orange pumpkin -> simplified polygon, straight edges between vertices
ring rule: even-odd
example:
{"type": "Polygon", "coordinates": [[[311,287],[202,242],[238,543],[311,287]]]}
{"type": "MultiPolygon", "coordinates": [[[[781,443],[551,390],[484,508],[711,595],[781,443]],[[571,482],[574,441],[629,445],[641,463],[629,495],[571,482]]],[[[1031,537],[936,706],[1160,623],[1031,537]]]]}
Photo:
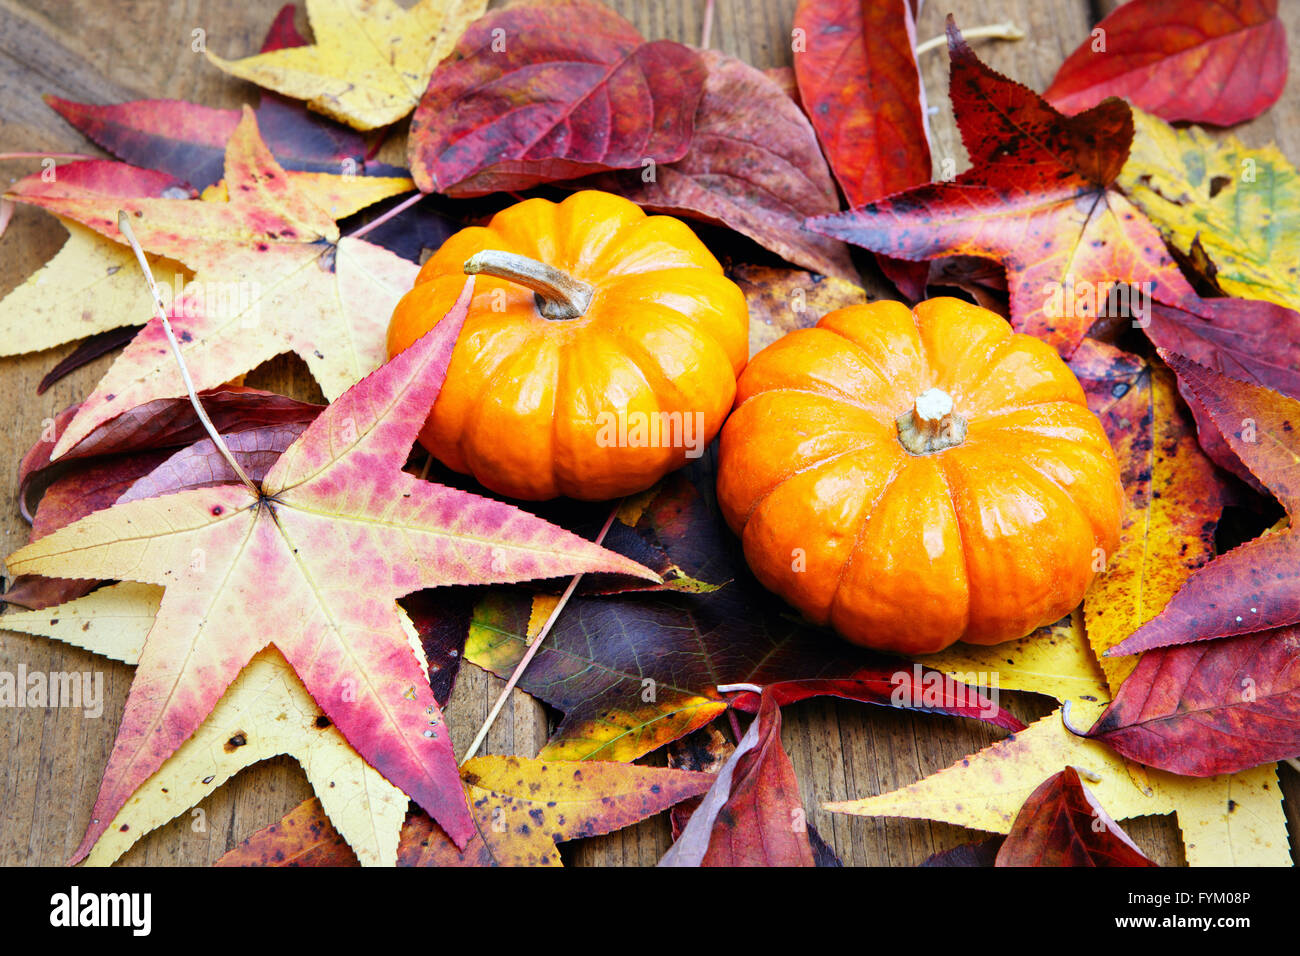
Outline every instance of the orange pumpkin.
{"type": "Polygon", "coordinates": [[[1020,637],[1071,612],[1117,544],[1124,497],[1116,458],[1098,419],[1088,410],[1080,384],[1054,350],[1036,338],[1014,333],[998,315],[953,298],[935,298],[910,309],[893,301],[837,309],[812,328],[792,332],[755,355],[739,380],[736,408],[722,432],[718,480],[718,499],[756,577],[818,624],[828,624],[852,642],[917,655],[937,651],[959,640],[986,645],[1020,637]]]}
{"type": "Polygon", "coordinates": [[[734,399],[736,380],[748,357],[748,309],[741,290],[725,276],[717,260],[683,222],[666,216],[649,216],[625,198],[597,191],[581,191],[558,203],[532,198],[499,212],[486,227],[469,227],[452,236],[423,266],[413,289],[397,304],[389,329],[389,356],[403,350],[447,313],[470,273],[478,274],[473,300],[443,387],[419,438],[423,446],[448,466],[505,495],[533,501],[563,496],[600,500],[640,491],[703,450],[721,427],[734,399]]]}

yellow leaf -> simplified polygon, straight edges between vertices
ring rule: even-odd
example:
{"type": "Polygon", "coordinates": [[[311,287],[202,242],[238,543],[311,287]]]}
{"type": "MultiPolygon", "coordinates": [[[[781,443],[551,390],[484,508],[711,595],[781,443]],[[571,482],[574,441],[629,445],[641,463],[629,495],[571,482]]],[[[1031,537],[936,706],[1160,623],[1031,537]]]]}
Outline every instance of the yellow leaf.
{"type": "MultiPolygon", "coordinates": [[[[298,761],[330,818],[364,865],[395,865],[400,832],[408,807],[408,797],[368,765],[327,719],[321,725],[322,713],[280,652],[270,646],[253,657],[195,733],[130,798],[89,854],[87,865],[109,865],[146,834],[191,808],[240,770],[274,756],[288,753],[298,761]]],[[[153,585],[128,582],[104,588],[56,608],[5,614],[0,621],[6,629],[49,637],[135,665],[157,612],[163,589],[153,585]]],[[[417,639],[412,647],[422,653],[417,639]]]]}
{"type": "Polygon", "coordinates": [[[423,95],[435,66],[450,53],[468,24],[483,14],[488,0],[422,0],[406,11],[389,0],[307,0],[306,7],[316,42],[312,45],[278,50],[230,61],[208,52],[208,59],[227,73],[307,102],[309,107],[363,131],[389,125],[410,113],[423,95]]]}
{"type": "Polygon", "coordinates": [[[1105,680],[1084,639],[1080,612],[1076,612],[1056,624],[1039,629],[1027,637],[993,646],[955,644],[939,653],[915,658],[920,662],[965,682],[974,683],[973,674],[996,674],[999,690],[1026,691],[1048,695],[1060,700],[1103,700],[1109,698],[1105,680]]]}
{"type": "MultiPolygon", "coordinates": [[[[0,301],[0,355],[8,356],[41,350],[115,328],[146,323],[153,313],[152,297],[140,276],[132,251],[75,222],[59,217],[70,237],[56,255],[0,301]]],[[[180,263],[151,254],[149,260],[160,287],[171,292],[185,283],[188,274],[180,263]]]]}
{"type": "Polygon", "coordinates": [[[1084,604],[1087,635],[1113,694],[1136,666],[1138,657],[1101,657],[1161,611],[1194,570],[1215,556],[1214,528],[1225,503],[1226,490],[1213,465],[1199,447],[1193,421],[1178,396],[1174,375],[1167,367],[1151,365],[1143,383],[1129,389],[1102,412],[1104,421],[1115,416],[1132,423],[1131,427],[1110,429],[1117,456],[1124,465],[1124,482],[1127,496],[1119,546],[1090,590],[1084,604]]]}
{"type": "Polygon", "coordinates": [[[1233,135],[1217,141],[1196,126],[1178,130],[1156,117],[1133,108],[1136,132],[1130,155],[1118,180],[1119,187],[1156,225],[1172,245],[1187,255],[1197,237],[1216,266],[1218,283],[1228,295],[1269,301],[1300,310],[1300,175],[1274,145],[1249,150],[1233,135]]]}
{"type": "MultiPolygon", "coordinates": [[[[1129,774],[1126,760],[1102,744],[1077,737],[1064,728],[1059,710],[1025,729],[942,771],[893,792],[854,801],[825,804],[827,810],[858,815],[935,819],[974,829],[1007,834],[1022,804],[1039,784],[1068,765],[1076,767],[1103,807],[1117,820],[1175,812],[1182,831],[1188,863],[1193,866],[1291,866],[1286,825],[1274,764],[1227,776],[1194,779],[1148,769],[1146,790],[1129,774]]],[[[1088,727],[1105,708],[1105,702],[1072,704],[1071,723],[1088,727]]]]}
{"type": "MultiPolygon", "coordinates": [[[[411,179],[403,177],[380,177],[286,170],[286,174],[298,189],[305,193],[335,220],[344,219],[377,202],[413,190],[415,185],[411,179]]],[[[204,189],[200,198],[205,201],[226,202],[230,199],[223,179],[204,189]]]]}

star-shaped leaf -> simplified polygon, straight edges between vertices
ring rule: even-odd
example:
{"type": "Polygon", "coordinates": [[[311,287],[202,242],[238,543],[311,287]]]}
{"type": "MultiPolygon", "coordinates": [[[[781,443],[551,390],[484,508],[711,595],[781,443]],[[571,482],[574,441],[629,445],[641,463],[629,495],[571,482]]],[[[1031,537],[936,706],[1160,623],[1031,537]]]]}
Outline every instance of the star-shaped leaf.
{"type": "MultiPolygon", "coordinates": [[[[282,753],[292,755],[302,767],[329,818],[363,864],[395,865],[399,834],[409,804],[406,795],[367,765],[315,703],[279,651],[269,647],[257,653],[230,686],[201,725],[121,808],[87,856],[87,865],[109,865],[146,834],[194,806],[241,769],[282,753]]],[[[132,665],[137,664],[164,592],[155,585],[126,582],[101,589],[62,606],[38,612],[7,613],[0,621],[6,629],[50,637],[132,665]]]]}
{"type": "Polygon", "coordinates": [[[230,74],[308,103],[310,107],[362,131],[394,124],[415,108],[437,63],[447,56],[466,27],[486,10],[487,0],[422,0],[406,10],[389,0],[307,0],[306,6],[316,43],[261,53],[238,60],[227,60],[208,51],[208,60],[230,74]]]}
{"type": "MultiPolygon", "coordinates": [[[[31,176],[15,185],[9,195],[77,221],[114,240],[121,241],[115,224],[119,208],[131,214],[136,235],[147,250],[180,262],[194,271],[194,279],[171,305],[172,323],[197,389],[215,387],[288,350],[302,357],[331,400],[384,361],[385,329],[394,304],[413,282],[417,266],[361,239],[340,238],[334,221],[312,192],[282,170],[264,145],[248,109],[228,146],[225,179],[229,202],[104,196],[85,181],[61,175],[53,184],[31,176]]],[[[152,399],[185,395],[185,387],[165,339],[162,323],[155,318],[141,331],[114,364],[61,437],[53,457],[60,456],[101,423],[152,399]]],[[[144,317],[131,315],[127,325],[144,317]]]]}
{"type": "Polygon", "coordinates": [[[83,857],[133,792],[195,731],[245,663],[270,643],[283,654],[317,703],[367,761],[419,803],[462,846],[474,828],[460,793],[449,733],[397,619],[395,598],[426,587],[522,580],[599,571],[657,577],[631,561],[506,505],[421,481],[399,470],[439,390],[472,290],[470,282],[449,315],[419,342],[329,405],[273,465],[255,495],[242,485],[223,485],[132,502],[98,512],[9,556],[11,572],[123,579],[163,585],[167,589],[144,650],[88,832],[76,856],[83,857]]]}
{"type": "Polygon", "coordinates": [[[994,72],[978,60],[950,21],[951,99],[973,168],[951,181],[921,186],[837,215],[809,220],[809,228],[885,254],[908,259],[931,259],[951,254],[995,257],[1007,267],[1013,325],[1019,331],[1040,336],[1068,357],[1099,315],[1128,309],[1136,319],[1141,308],[1133,309],[1128,284],[1172,305],[1193,300],[1195,294],[1164,248],[1159,233],[1114,186],[1134,136],[1131,109],[1120,100],[1109,100],[1075,118],[1064,117],[1033,91],[994,72]],[[1125,288],[1111,307],[1110,292],[1117,283],[1125,288]]]}

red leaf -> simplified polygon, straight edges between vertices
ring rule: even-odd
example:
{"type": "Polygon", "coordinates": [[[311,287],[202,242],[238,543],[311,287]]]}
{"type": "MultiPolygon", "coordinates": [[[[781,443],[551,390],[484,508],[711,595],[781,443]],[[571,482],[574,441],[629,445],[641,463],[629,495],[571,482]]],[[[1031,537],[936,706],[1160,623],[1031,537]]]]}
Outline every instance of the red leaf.
{"type": "Polygon", "coordinates": [[[796,50],[793,59],[799,94],[850,206],[858,206],[930,180],[931,168],[923,88],[913,50],[916,42],[914,19],[905,0],[865,3],[860,0],[800,0],[794,15],[794,27],[807,48],[796,50]]]}
{"type": "Polygon", "coordinates": [[[1130,0],[1101,21],[1088,39],[1066,59],[1044,96],[1067,114],[1090,108],[1109,96],[1118,96],[1169,121],[1188,121],[1226,126],[1254,118],[1278,99],[1285,85],[1288,59],[1285,28],[1277,16],[1278,0],[1130,0]]]}
{"type": "Polygon", "coordinates": [[[676,841],[661,860],[659,866],[815,866],[794,769],[780,742],[781,713],[772,694],[764,694],[756,717],[676,841]]]}
{"type": "MultiPolygon", "coordinates": [[[[206,434],[188,398],[166,398],[140,405],[99,425],[52,464],[50,454],[80,406],[71,406],[58,413],[51,427],[24,456],[19,467],[19,508],[25,519],[32,522],[34,501],[67,463],[103,456],[181,448],[202,439],[206,434]]],[[[226,385],[199,393],[204,407],[217,430],[224,434],[261,426],[311,422],[324,406],[298,401],[273,393],[241,386],[226,385]]]]}
{"type": "Polygon", "coordinates": [[[949,41],[952,60],[950,91],[962,137],[974,166],[954,181],[927,184],[838,215],[811,220],[808,228],[887,254],[912,259],[932,259],[952,254],[998,258],[1007,268],[1013,323],[1017,330],[1042,337],[1067,357],[1102,311],[1112,285],[1140,284],[1151,296],[1171,304],[1192,303],[1197,297],[1166,251],[1158,231],[1112,186],[1132,144],[1133,124],[1130,108],[1113,99],[1075,118],[1065,118],[1031,90],[992,71],[977,59],[949,20],[949,41]]]}
{"type": "Polygon", "coordinates": [[[483,16],[469,27],[450,56],[437,66],[411,124],[409,156],[412,175],[421,190],[463,197],[516,189],[611,169],[641,168],[646,159],[660,165],[681,159],[688,149],[706,72],[702,59],[689,47],[670,41],[646,42],[631,24],[601,4],[586,0],[515,6],[483,16]]]}
{"type": "Polygon", "coordinates": [[[1265,388],[1226,378],[1174,353],[1161,352],[1170,366],[1246,467],[1273,492],[1292,519],[1287,530],[1266,533],[1218,557],[1193,573],[1161,613],[1106,653],[1119,657],[1159,647],[1263,630],[1300,622],[1300,537],[1296,533],[1296,520],[1300,513],[1300,443],[1296,438],[1300,422],[1300,402],[1265,388]]]}
{"type": "MultiPolygon", "coordinates": [[[[1300,313],[1274,303],[1247,299],[1223,298],[1202,300],[1193,311],[1155,304],[1145,334],[1156,346],[1184,356],[1208,368],[1238,380],[1267,387],[1294,397],[1300,397],[1300,313]]],[[[1214,421],[1182,382],[1179,386],[1196,419],[1199,442],[1212,460],[1262,491],[1263,487],[1228,446],[1214,421]]]]}
{"type": "MultiPolygon", "coordinates": [[[[886,706],[907,707],[925,711],[982,720],[1016,733],[1024,729],[1026,725],[975,689],[938,672],[914,662],[910,670],[898,666],[863,669],[870,674],[847,679],[821,679],[786,681],[769,684],[763,688],[764,694],[772,696],[779,707],[814,697],[829,696],[886,706]]],[[[751,713],[758,711],[759,695],[747,690],[731,701],[734,708],[751,713]]]]}
{"type": "Polygon", "coordinates": [[[1059,867],[1148,867],[1156,865],[1144,855],[1085,787],[1072,766],[1044,781],[1026,800],[996,856],[996,866],[1059,867]]]}
{"type": "Polygon", "coordinates": [[[1130,760],[1175,773],[1199,777],[1225,774],[1300,755],[1300,628],[1294,626],[1147,652],[1087,736],[1104,742],[1130,760]]]}
{"type": "MultiPolygon", "coordinates": [[[[924,90],[915,56],[915,15],[907,0],[867,3],[856,0],[801,0],[795,11],[794,28],[803,31],[804,48],[796,51],[793,62],[799,93],[838,182],[851,206],[858,206],[930,181],[931,164],[924,90]]],[[[881,255],[880,268],[910,301],[924,299],[926,267],[881,255]]]]}
{"type": "Polygon", "coordinates": [[[844,243],[805,231],[803,224],[808,217],[834,212],[840,208],[837,192],[806,116],[773,80],[739,60],[711,51],[701,53],[709,70],[689,152],[677,162],[656,167],[653,180],[648,183],[640,170],[600,176],[590,184],[619,193],[651,210],[719,222],[743,234],[791,262],[822,274],[860,281],[844,243]]]}

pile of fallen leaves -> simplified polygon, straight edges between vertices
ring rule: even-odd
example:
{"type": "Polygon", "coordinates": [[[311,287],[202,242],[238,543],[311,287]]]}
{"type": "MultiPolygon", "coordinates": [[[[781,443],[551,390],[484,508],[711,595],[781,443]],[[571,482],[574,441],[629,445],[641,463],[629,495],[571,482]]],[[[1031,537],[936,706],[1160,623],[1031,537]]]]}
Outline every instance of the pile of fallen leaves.
{"type": "Polygon", "coordinates": [[[1291,861],[1275,762],[1300,756],[1300,548],[1288,522],[1300,500],[1300,184],[1285,157],[1181,123],[1228,125],[1255,117],[1281,95],[1288,57],[1276,0],[1132,1],[1104,20],[1041,96],[984,66],[949,21],[950,94],[970,168],[931,156],[910,6],[802,0],[792,25],[794,71],[761,71],[721,53],[645,37],[594,0],[518,4],[485,15],[486,0],[423,0],[405,11],[384,0],[317,0],[308,44],[282,10],[259,54],[212,64],[267,89],[257,106],[227,111],[169,99],[94,106],[49,97],[49,105],[117,160],[68,161],[14,182],[3,200],[45,207],[70,233],[61,251],[0,303],[0,348],[13,355],[86,339],[43,383],[125,344],[94,391],[58,416],[21,462],[19,495],[32,542],[8,558],[5,628],[56,639],[138,667],[77,860],[107,864],[245,767],[282,752],[298,759],[317,796],[227,855],[230,864],[558,864],[557,843],[611,831],[671,807],[670,865],[838,864],[810,824],[780,735],[781,708],[816,695],[988,721],[1008,737],[905,789],[827,807],[841,813],[933,818],[1005,836],[940,855],[936,865],[1151,865],[1114,820],[1176,812],[1189,863],[1284,864],[1291,861]],[[415,347],[383,365],[387,319],[430,248],[518,197],[594,186],[700,224],[750,298],[752,350],[865,295],[859,269],[883,272],[907,301],[959,289],[1057,348],[1077,373],[1123,464],[1128,500],[1121,547],[1079,610],[1054,626],[996,648],[958,646],[916,662],[864,652],[802,622],[756,584],[715,506],[711,455],[618,505],[549,504],[542,519],[439,472],[411,446],[441,384],[468,298],[415,347]],[[442,713],[463,662],[509,677],[549,619],[553,623],[518,686],[562,715],[540,755],[456,757],[442,713]],[[164,290],[185,367],[247,485],[203,428],[116,217],[124,210],[164,290]],[[286,351],[301,356],[330,405],[312,405],[238,384],[245,372],[286,351]],[[997,704],[999,690],[1049,695],[1063,708],[1027,727],[997,704]],[[379,146],[409,113],[408,171],[374,162],[379,146]],[[984,693],[960,681],[993,674],[984,693]],[[665,751],[667,768],[634,762],[665,751]]]}

